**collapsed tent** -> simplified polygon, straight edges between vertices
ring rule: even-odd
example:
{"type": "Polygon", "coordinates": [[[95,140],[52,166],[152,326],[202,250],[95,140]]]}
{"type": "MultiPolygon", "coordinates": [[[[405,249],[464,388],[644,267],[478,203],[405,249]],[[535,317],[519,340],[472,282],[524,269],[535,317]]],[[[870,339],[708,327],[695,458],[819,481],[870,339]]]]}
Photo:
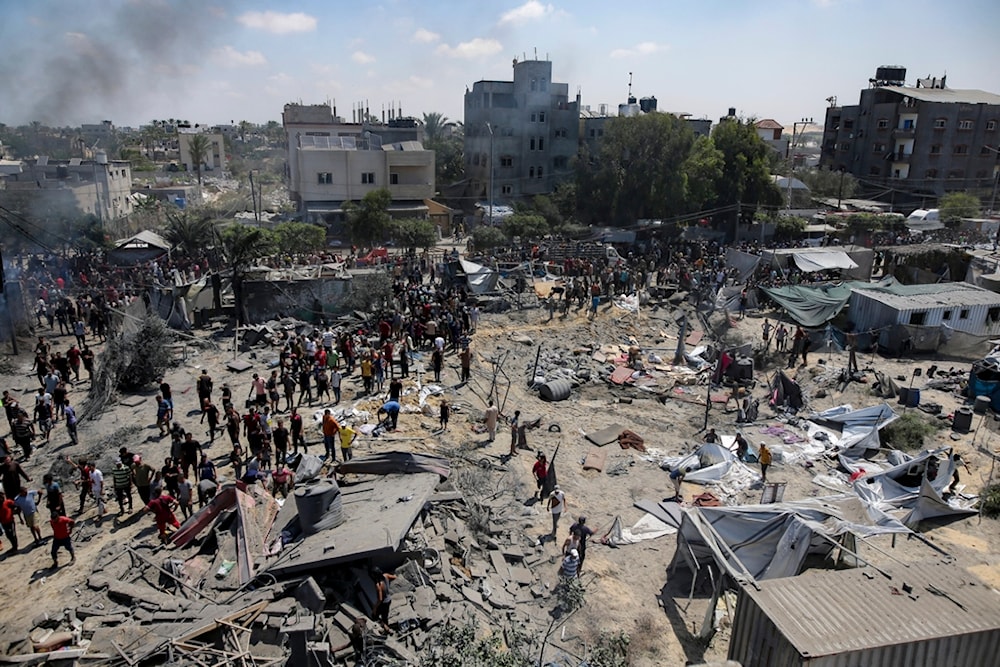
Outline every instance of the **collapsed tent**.
{"type": "Polygon", "coordinates": [[[770,384],[769,399],[769,405],[776,408],[781,407],[785,407],[793,411],[800,409],[804,406],[801,388],[796,381],[788,377],[783,371],[779,371],[774,377],[770,384]]]}
{"type": "Polygon", "coordinates": [[[700,446],[694,453],[681,457],[665,458],[661,463],[661,468],[671,470],[675,469],[688,470],[683,481],[702,484],[719,481],[727,474],[736,462],[736,458],[732,451],[720,444],[712,443],[707,443],[700,446]]]}
{"type": "Polygon", "coordinates": [[[727,507],[685,507],[675,555],[693,571],[714,563],[737,581],[763,580],[791,576],[800,573],[809,555],[828,555],[834,548],[843,546],[853,551],[853,539],[889,533],[910,533],[909,529],[900,522],[879,509],[868,506],[852,494],[763,505],[727,507]]]}
{"type": "Polygon", "coordinates": [[[459,259],[462,270],[465,273],[469,289],[474,294],[482,294],[496,291],[498,282],[500,276],[498,272],[485,266],[463,259],[459,259]]]}
{"type": "Polygon", "coordinates": [[[813,415],[809,422],[826,426],[841,428],[841,436],[833,446],[833,451],[850,458],[861,458],[867,451],[879,449],[881,445],[878,431],[895,421],[900,416],[886,403],[876,406],[855,410],[849,405],[841,405],[813,415]]]}
{"type": "MultiPolygon", "coordinates": [[[[951,448],[941,448],[936,450],[926,451],[915,457],[910,457],[902,453],[898,455],[903,461],[886,470],[859,478],[854,485],[855,491],[862,500],[871,507],[886,512],[905,509],[911,510],[903,519],[903,523],[912,527],[924,519],[947,516],[961,516],[975,513],[974,502],[954,495],[945,501],[944,496],[953,479],[953,474],[958,464],[951,454],[951,448]],[[941,453],[949,453],[945,460],[940,458],[941,453]]],[[[848,471],[853,473],[865,470],[863,462],[853,461],[841,455],[840,462],[848,471]]]]}
{"type": "Polygon", "coordinates": [[[119,266],[141,264],[152,260],[167,254],[171,248],[171,244],[156,233],[148,230],[144,230],[128,238],[117,240],[112,250],[108,251],[108,260],[110,264],[119,266]]]}

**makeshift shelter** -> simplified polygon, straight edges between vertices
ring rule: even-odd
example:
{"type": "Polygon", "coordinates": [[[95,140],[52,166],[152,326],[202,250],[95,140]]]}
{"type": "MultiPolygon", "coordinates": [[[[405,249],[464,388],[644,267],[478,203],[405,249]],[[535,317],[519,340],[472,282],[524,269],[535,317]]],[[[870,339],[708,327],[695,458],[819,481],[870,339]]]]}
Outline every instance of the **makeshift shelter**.
{"type": "Polygon", "coordinates": [[[981,360],[972,364],[966,394],[970,399],[974,399],[978,396],[990,396],[992,409],[1000,412],[1000,356],[991,354],[981,360]]]}
{"type": "Polygon", "coordinates": [[[913,563],[886,568],[883,576],[874,576],[865,570],[813,571],[800,576],[760,582],[758,586],[742,586],[739,593],[727,658],[747,667],[842,667],[863,665],[885,667],[993,667],[1000,652],[1000,595],[959,565],[913,563]]]}
{"type": "Polygon", "coordinates": [[[804,405],[801,388],[796,381],[788,377],[783,371],[779,371],[774,377],[770,384],[769,401],[769,405],[776,408],[781,407],[785,407],[791,410],[795,411],[799,409],[804,405]]]}
{"type": "Polygon", "coordinates": [[[781,306],[798,323],[807,327],[821,326],[838,315],[847,303],[852,293],[849,285],[845,283],[837,285],[826,285],[814,286],[792,285],[776,288],[761,288],[770,298],[781,306]]]}
{"type": "Polygon", "coordinates": [[[496,291],[500,276],[499,272],[480,264],[475,263],[465,259],[459,259],[460,266],[465,275],[470,292],[474,294],[483,294],[496,291]]]}
{"type": "Polygon", "coordinates": [[[853,552],[854,539],[889,533],[910,533],[909,529],[900,522],[879,509],[867,505],[854,495],[841,495],[762,505],[685,508],[678,536],[678,543],[675,557],[697,573],[704,566],[715,566],[740,583],[793,576],[800,573],[809,555],[828,555],[834,548],[842,546],[853,552]]]}
{"type": "Polygon", "coordinates": [[[843,278],[865,281],[870,279],[874,256],[873,250],[861,246],[848,245],[844,246],[836,246],[776,249],[765,255],[765,261],[780,270],[795,268],[806,273],[821,271],[839,271],[843,278]]]}
{"type": "Polygon", "coordinates": [[[736,462],[736,457],[730,450],[721,444],[707,443],[702,445],[693,453],[687,456],[665,459],[660,468],[690,470],[685,474],[684,481],[701,484],[720,481],[736,462]]]}
{"type": "Polygon", "coordinates": [[[116,241],[114,247],[108,254],[109,263],[120,266],[140,264],[153,260],[167,254],[171,248],[170,243],[154,232],[146,230],[127,238],[116,241]]]}
{"type": "Polygon", "coordinates": [[[841,437],[833,446],[833,451],[850,458],[860,458],[868,451],[880,449],[881,443],[877,432],[900,417],[886,402],[881,405],[855,410],[849,405],[838,406],[813,415],[808,421],[817,424],[840,429],[841,437]]]}

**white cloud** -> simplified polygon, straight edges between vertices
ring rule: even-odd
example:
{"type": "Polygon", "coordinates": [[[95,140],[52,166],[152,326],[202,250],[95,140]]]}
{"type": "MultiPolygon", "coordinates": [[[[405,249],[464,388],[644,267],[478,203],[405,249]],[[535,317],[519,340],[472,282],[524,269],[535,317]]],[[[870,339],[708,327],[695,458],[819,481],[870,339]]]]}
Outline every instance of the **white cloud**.
{"type": "Polygon", "coordinates": [[[408,79],[409,83],[411,84],[416,88],[424,89],[428,89],[433,86],[433,82],[431,79],[415,75],[411,75],[408,79]]]}
{"type": "Polygon", "coordinates": [[[317,18],[301,12],[285,13],[270,11],[251,11],[243,14],[237,19],[240,23],[249,28],[261,30],[275,34],[284,34],[300,32],[309,32],[315,30],[317,23],[317,18]]]}
{"type": "Polygon", "coordinates": [[[212,51],[212,58],[224,66],[231,67],[264,65],[268,62],[261,52],[250,50],[242,52],[229,45],[223,47],[212,51]]]}
{"type": "Polygon", "coordinates": [[[660,44],[653,42],[642,42],[630,48],[616,49],[610,53],[610,57],[615,58],[639,57],[649,55],[667,50],[669,46],[665,44],[660,44]]]}
{"type": "Polygon", "coordinates": [[[438,41],[440,38],[440,34],[431,31],[423,28],[418,28],[413,36],[412,41],[420,43],[430,43],[438,41]]]}
{"type": "Polygon", "coordinates": [[[355,63],[362,64],[369,64],[375,62],[376,58],[369,54],[359,50],[352,53],[351,58],[355,63]]]}
{"type": "Polygon", "coordinates": [[[460,43],[453,47],[446,44],[442,44],[437,47],[436,53],[454,58],[470,59],[479,58],[496,54],[503,48],[500,42],[494,39],[486,39],[477,37],[469,41],[460,43]]]}
{"type": "Polygon", "coordinates": [[[501,25],[511,23],[521,23],[534,20],[538,20],[554,13],[556,8],[551,4],[544,5],[536,0],[530,0],[520,6],[505,12],[501,17],[499,22],[501,25]]]}

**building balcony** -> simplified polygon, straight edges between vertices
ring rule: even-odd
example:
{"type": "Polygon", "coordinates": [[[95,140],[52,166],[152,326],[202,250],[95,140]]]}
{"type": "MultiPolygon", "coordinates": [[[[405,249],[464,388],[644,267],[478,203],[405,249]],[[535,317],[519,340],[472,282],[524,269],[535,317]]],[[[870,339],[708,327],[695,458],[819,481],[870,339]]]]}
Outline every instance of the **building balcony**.
{"type": "Polygon", "coordinates": [[[913,155],[912,151],[910,152],[895,152],[890,155],[890,160],[895,163],[908,163],[913,155]]]}
{"type": "Polygon", "coordinates": [[[915,127],[908,128],[894,128],[892,134],[893,137],[898,138],[913,138],[915,135],[915,127]]]}

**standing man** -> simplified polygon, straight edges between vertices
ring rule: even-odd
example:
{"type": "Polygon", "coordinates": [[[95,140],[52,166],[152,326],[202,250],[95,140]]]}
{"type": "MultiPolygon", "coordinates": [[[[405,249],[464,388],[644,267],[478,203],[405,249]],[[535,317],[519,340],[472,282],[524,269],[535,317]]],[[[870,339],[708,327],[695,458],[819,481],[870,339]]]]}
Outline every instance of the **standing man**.
{"type": "Polygon", "coordinates": [[[303,435],[303,421],[301,415],[299,415],[296,408],[292,408],[290,419],[290,428],[293,452],[297,454],[300,443],[304,453],[307,453],[307,445],[303,435]]]}
{"type": "Polygon", "coordinates": [[[97,524],[101,525],[105,511],[105,506],[103,494],[104,478],[103,472],[98,468],[95,462],[90,471],[91,491],[96,502],[97,506],[97,524]]]}
{"type": "Polygon", "coordinates": [[[155,471],[149,464],[145,463],[140,455],[136,455],[133,463],[131,467],[132,478],[143,505],[147,505],[150,501],[151,497],[151,484],[155,471]]]}
{"type": "Polygon", "coordinates": [[[69,552],[71,557],[70,564],[75,563],[75,555],[72,544],[71,537],[71,530],[75,524],[74,520],[66,516],[64,512],[52,512],[50,523],[53,533],[53,540],[51,550],[51,554],[53,562],[52,567],[58,569],[58,550],[63,547],[69,552]]]}
{"type": "Polygon", "coordinates": [[[537,487],[536,496],[540,498],[548,472],[546,455],[539,451],[536,457],[536,461],[533,466],[532,471],[537,487]]]}
{"type": "Polygon", "coordinates": [[[378,620],[382,625],[385,631],[389,632],[388,621],[388,617],[392,596],[390,588],[391,582],[396,579],[395,575],[385,573],[378,567],[372,569],[372,577],[375,582],[377,593],[377,602],[373,612],[374,620],[378,620]]]}
{"type": "Polygon", "coordinates": [[[339,433],[341,444],[342,461],[347,462],[353,458],[353,452],[352,450],[353,444],[357,437],[357,432],[348,425],[345,424],[340,428],[339,433]]]}
{"type": "Polygon", "coordinates": [[[18,462],[14,460],[12,456],[6,455],[0,465],[0,481],[3,489],[6,494],[11,497],[17,494],[21,488],[21,478],[30,483],[33,479],[27,474],[18,462]]]}
{"type": "Polygon", "coordinates": [[[76,445],[79,443],[77,430],[78,424],[78,418],[74,409],[67,397],[63,411],[66,418],[66,428],[70,436],[72,444],[76,445]]]}
{"type": "Polygon", "coordinates": [[[282,465],[286,462],[288,446],[290,438],[289,430],[284,425],[283,420],[278,419],[276,428],[272,430],[272,440],[275,451],[275,464],[282,465]]]}
{"type": "Polygon", "coordinates": [[[340,403],[341,398],[341,394],[342,374],[335,366],[330,373],[329,383],[334,395],[335,405],[340,403]]]}
{"type": "Polygon", "coordinates": [[[766,477],[767,471],[772,462],[772,454],[766,444],[762,443],[760,446],[758,454],[758,459],[761,467],[762,481],[766,485],[767,481],[766,477]]]}
{"type": "Polygon", "coordinates": [[[207,369],[202,369],[202,372],[196,383],[196,387],[198,398],[199,407],[204,406],[206,400],[210,401],[213,388],[213,378],[208,374],[207,369]]]}
{"type": "Polygon", "coordinates": [[[488,402],[488,406],[485,412],[485,423],[488,435],[488,442],[495,442],[496,430],[499,414],[499,410],[491,398],[488,402]]]}
{"type": "Polygon", "coordinates": [[[336,461],[336,436],[341,427],[329,409],[325,409],[322,421],[322,430],[325,449],[328,460],[332,461],[336,461]]]}
{"type": "Polygon", "coordinates": [[[460,353],[459,357],[461,365],[461,382],[465,383],[469,381],[471,376],[471,360],[472,356],[469,347],[465,346],[460,353]]]}
{"type": "Polygon", "coordinates": [[[762,326],[762,334],[764,345],[764,351],[766,355],[768,349],[771,333],[773,328],[768,319],[766,317],[762,326]]]}
{"type": "Polygon", "coordinates": [[[39,514],[37,506],[39,495],[37,490],[30,490],[26,487],[22,487],[14,501],[20,512],[24,524],[29,528],[34,539],[34,543],[38,544],[42,542],[42,537],[39,525],[39,514]]]}
{"type": "Polygon", "coordinates": [[[551,513],[552,517],[552,529],[551,534],[554,539],[557,534],[557,528],[559,520],[566,506],[565,496],[558,485],[555,485],[551,494],[548,499],[547,508],[551,513]]]}
{"type": "Polygon", "coordinates": [[[681,486],[687,473],[691,468],[681,469],[679,466],[670,471],[669,478],[673,486],[675,493],[671,500],[679,502],[682,500],[681,490],[681,486]]]}
{"type": "Polygon", "coordinates": [[[82,514],[87,496],[91,494],[92,485],[91,480],[91,469],[86,460],[84,459],[77,463],[73,461],[70,457],[66,457],[66,461],[77,470],[80,478],[73,483],[80,489],[78,514],[82,514]]]}
{"type": "Polygon", "coordinates": [[[510,456],[517,455],[517,447],[519,436],[519,425],[520,411],[516,410],[510,424],[511,441],[510,446],[510,456]]]}
{"type": "Polygon", "coordinates": [[[779,323],[775,331],[776,352],[781,352],[785,351],[786,344],[787,330],[783,323],[779,323]]]}
{"type": "Polygon", "coordinates": [[[125,501],[127,500],[129,513],[133,512],[132,483],[132,479],[131,470],[125,465],[121,459],[118,459],[112,472],[113,486],[116,500],[119,506],[119,514],[125,514],[125,501]]]}
{"type": "Polygon", "coordinates": [[[11,543],[10,552],[15,552],[19,549],[18,539],[16,534],[15,513],[17,506],[14,500],[9,498],[2,492],[0,492],[0,527],[11,543]]]}
{"type": "Polygon", "coordinates": [[[586,525],[586,516],[580,516],[575,524],[570,527],[570,533],[577,536],[579,544],[578,548],[579,557],[578,574],[581,574],[585,560],[588,538],[594,535],[594,531],[590,527],[586,525]]]}

